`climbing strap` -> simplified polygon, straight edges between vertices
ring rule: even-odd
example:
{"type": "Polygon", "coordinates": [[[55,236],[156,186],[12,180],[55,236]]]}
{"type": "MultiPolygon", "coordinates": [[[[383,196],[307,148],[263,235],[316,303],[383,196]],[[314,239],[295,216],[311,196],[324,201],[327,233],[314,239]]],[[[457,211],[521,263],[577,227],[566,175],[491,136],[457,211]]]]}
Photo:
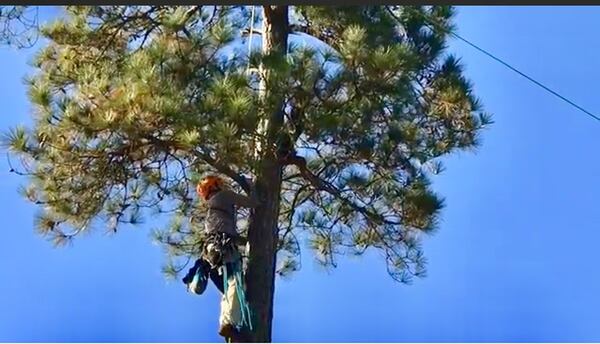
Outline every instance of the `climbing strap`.
{"type": "MultiPolygon", "coordinates": [[[[251,314],[249,305],[246,299],[245,292],[245,287],[243,281],[243,275],[241,269],[241,265],[239,261],[231,263],[232,271],[230,272],[235,281],[236,295],[237,293],[238,300],[240,307],[241,319],[241,323],[235,325],[241,328],[247,326],[251,332],[253,329],[251,318],[251,314]]],[[[227,265],[222,265],[222,271],[224,287],[224,295],[227,295],[228,283],[229,275],[228,277],[227,265]]]]}
{"type": "Polygon", "coordinates": [[[243,278],[242,274],[241,269],[236,269],[235,273],[237,293],[242,315],[242,324],[246,325],[251,332],[253,330],[252,325],[251,318],[251,314],[248,302],[247,302],[245,294],[245,287],[243,284],[243,278]]]}

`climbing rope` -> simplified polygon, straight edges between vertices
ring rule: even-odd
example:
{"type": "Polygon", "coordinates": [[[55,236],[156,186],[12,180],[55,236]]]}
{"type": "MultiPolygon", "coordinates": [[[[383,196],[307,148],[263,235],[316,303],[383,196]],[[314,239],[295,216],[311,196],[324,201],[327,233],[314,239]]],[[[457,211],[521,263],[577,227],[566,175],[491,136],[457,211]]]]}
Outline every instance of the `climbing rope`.
{"type": "Polygon", "coordinates": [[[251,332],[253,330],[249,305],[246,299],[245,292],[245,288],[243,284],[243,278],[241,270],[238,262],[235,274],[236,284],[238,300],[240,305],[241,310],[242,324],[247,326],[251,332]]]}
{"type": "MultiPolygon", "coordinates": [[[[245,289],[243,281],[243,277],[241,269],[240,263],[241,262],[237,261],[231,264],[232,268],[231,275],[235,280],[235,284],[236,292],[240,308],[241,320],[239,324],[236,324],[239,328],[248,327],[251,332],[253,329],[251,318],[251,314],[248,302],[247,302],[245,294],[245,289]]],[[[227,295],[229,275],[227,270],[228,270],[226,265],[222,265],[222,269],[223,281],[224,285],[223,289],[224,295],[227,295]]]]}
{"type": "Polygon", "coordinates": [[[248,43],[248,61],[247,72],[250,72],[250,58],[252,49],[253,29],[255,17],[255,7],[253,4],[252,8],[251,15],[250,27],[248,43]]]}

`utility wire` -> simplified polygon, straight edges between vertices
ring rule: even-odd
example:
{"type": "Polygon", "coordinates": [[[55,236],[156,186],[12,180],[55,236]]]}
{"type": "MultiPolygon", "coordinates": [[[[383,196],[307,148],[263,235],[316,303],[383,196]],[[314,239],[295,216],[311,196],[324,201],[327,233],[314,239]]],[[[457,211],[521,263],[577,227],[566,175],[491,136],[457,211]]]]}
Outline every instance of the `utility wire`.
{"type": "MultiPolygon", "coordinates": [[[[600,121],[600,116],[596,115],[562,95],[518,69],[491,53],[465,38],[440,24],[425,15],[421,16],[427,21],[429,28],[436,29],[431,26],[434,26],[465,43],[499,63],[533,83],[544,90],[572,106],[595,120],[600,121]]],[[[392,10],[388,8],[388,11],[394,16],[396,20],[400,19],[394,14],[392,10]]]]}

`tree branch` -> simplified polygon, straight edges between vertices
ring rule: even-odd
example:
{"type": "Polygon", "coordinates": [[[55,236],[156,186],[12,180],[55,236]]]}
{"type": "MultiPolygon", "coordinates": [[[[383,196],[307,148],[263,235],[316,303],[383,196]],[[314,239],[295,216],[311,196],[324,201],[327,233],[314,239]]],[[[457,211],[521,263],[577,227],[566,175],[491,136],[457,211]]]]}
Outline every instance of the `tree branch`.
{"type": "Polygon", "coordinates": [[[315,188],[327,192],[356,211],[364,215],[369,219],[377,223],[384,223],[390,225],[399,225],[399,222],[387,220],[382,216],[369,210],[366,207],[358,205],[350,200],[343,196],[341,191],[330,183],[323,180],[314,174],[308,169],[306,159],[296,155],[295,156],[287,158],[286,164],[295,165],[300,170],[300,174],[315,188]]]}

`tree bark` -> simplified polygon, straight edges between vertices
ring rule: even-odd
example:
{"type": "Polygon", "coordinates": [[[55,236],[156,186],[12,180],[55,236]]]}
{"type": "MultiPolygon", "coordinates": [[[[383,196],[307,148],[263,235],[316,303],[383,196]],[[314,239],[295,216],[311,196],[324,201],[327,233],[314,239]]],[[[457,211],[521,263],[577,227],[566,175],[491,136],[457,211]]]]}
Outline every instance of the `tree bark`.
{"type": "MultiPolygon", "coordinates": [[[[261,91],[261,95],[270,104],[264,125],[266,141],[260,152],[261,163],[256,175],[256,192],[261,202],[260,206],[256,208],[251,216],[248,237],[248,265],[246,273],[248,300],[253,313],[253,323],[254,329],[249,340],[253,342],[270,342],[273,313],[273,299],[275,288],[276,257],[278,241],[278,224],[282,171],[281,165],[277,159],[275,145],[277,134],[283,123],[284,118],[283,109],[284,100],[273,97],[270,89],[272,72],[265,68],[261,68],[263,77],[261,91]]],[[[268,6],[263,6],[264,10],[263,25],[263,53],[267,55],[279,55],[282,59],[287,51],[288,27],[289,27],[288,6],[268,6]]]]}

